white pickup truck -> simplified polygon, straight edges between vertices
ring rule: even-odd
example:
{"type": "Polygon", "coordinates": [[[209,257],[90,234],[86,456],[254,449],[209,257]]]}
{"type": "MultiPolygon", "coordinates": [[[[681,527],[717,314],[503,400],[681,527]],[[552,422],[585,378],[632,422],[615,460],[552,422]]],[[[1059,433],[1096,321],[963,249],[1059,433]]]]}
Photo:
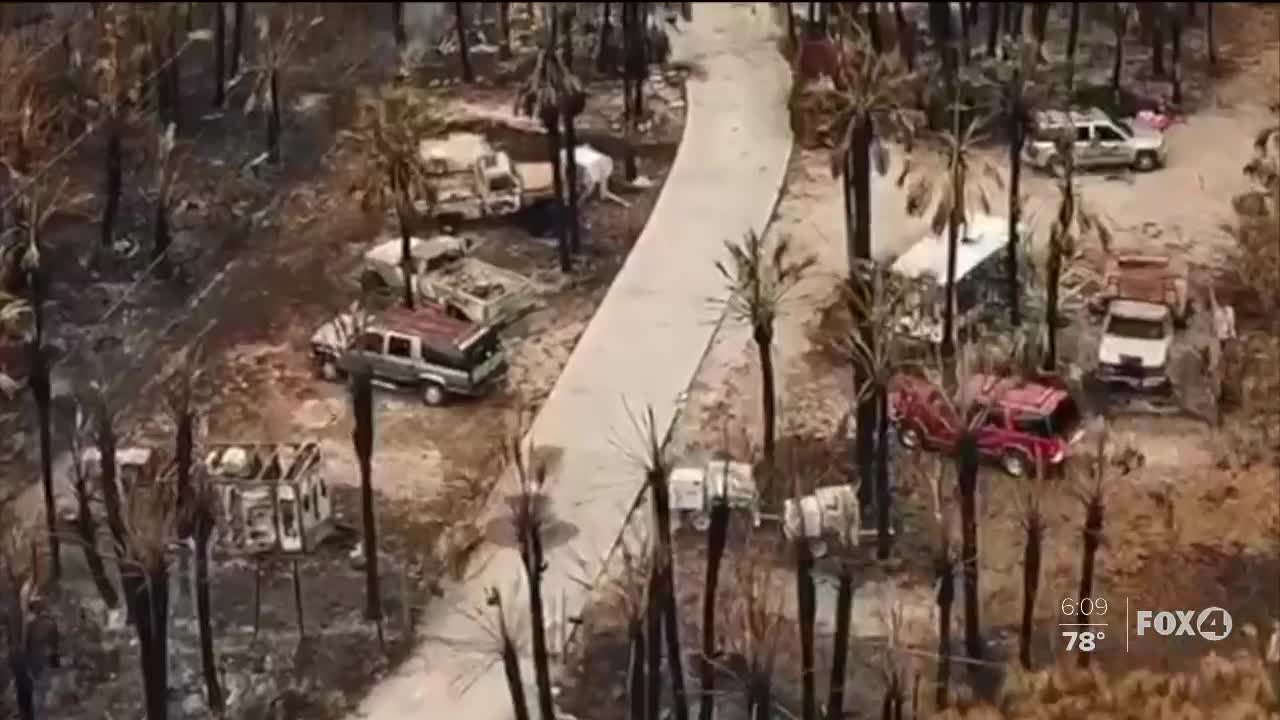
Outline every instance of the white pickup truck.
{"type": "Polygon", "coordinates": [[[1098,354],[1097,377],[1104,383],[1125,385],[1135,390],[1146,391],[1163,389],[1169,386],[1168,365],[1174,339],[1174,320],[1170,308],[1164,304],[1139,300],[1113,299],[1108,304],[1098,354]]]}

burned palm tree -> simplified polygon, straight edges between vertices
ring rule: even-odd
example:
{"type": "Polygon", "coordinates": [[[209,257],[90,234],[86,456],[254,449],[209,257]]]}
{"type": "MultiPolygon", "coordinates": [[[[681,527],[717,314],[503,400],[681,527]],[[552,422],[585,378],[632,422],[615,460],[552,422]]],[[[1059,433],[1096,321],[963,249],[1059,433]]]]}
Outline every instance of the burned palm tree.
{"type": "Polygon", "coordinates": [[[529,714],[517,647],[512,637],[500,592],[495,589],[489,589],[486,600],[487,604],[495,609],[497,616],[497,630],[500,656],[508,689],[512,699],[514,720],[529,720],[529,714]]]}
{"type": "Polygon", "coordinates": [[[225,6],[224,2],[212,2],[212,21],[214,25],[214,92],[213,107],[222,108],[226,100],[227,66],[226,58],[227,28],[225,6]]]}
{"type": "Polygon", "coordinates": [[[12,679],[19,720],[35,720],[35,685],[31,637],[36,616],[34,602],[39,592],[37,556],[34,545],[23,535],[21,522],[17,522],[6,507],[5,512],[4,535],[0,550],[0,611],[4,626],[7,665],[12,679]]]}
{"type": "MultiPolygon", "coordinates": [[[[54,214],[64,206],[63,193],[65,181],[54,191],[48,192],[41,182],[29,182],[19,201],[19,212],[24,222],[17,229],[23,231],[26,247],[19,266],[25,276],[29,294],[27,305],[31,316],[30,337],[28,344],[30,363],[28,382],[36,405],[41,469],[41,477],[52,578],[57,581],[62,574],[54,495],[52,434],[53,430],[51,364],[46,338],[45,300],[49,278],[41,253],[43,231],[54,214]]],[[[19,174],[19,181],[27,179],[19,174]]]]}
{"type": "Polygon", "coordinates": [[[951,669],[951,627],[952,613],[955,596],[955,569],[956,559],[953,548],[952,510],[942,489],[942,466],[939,462],[934,468],[934,495],[936,503],[935,516],[938,523],[938,537],[933,560],[933,568],[936,581],[935,594],[938,616],[937,676],[935,686],[935,708],[946,709],[949,704],[951,669]]]}
{"type": "Polygon", "coordinates": [[[780,599],[785,597],[786,583],[777,570],[760,560],[760,553],[747,551],[737,560],[735,569],[736,603],[729,611],[731,631],[728,635],[731,648],[741,669],[741,679],[746,696],[748,716],[754,720],[766,720],[775,717],[774,687],[779,649],[789,631],[789,625],[780,605],[780,599]]]}
{"type": "Polygon", "coordinates": [[[1008,223],[1005,272],[1006,276],[1006,301],[1009,306],[1011,327],[1020,327],[1022,320],[1022,286],[1019,280],[1019,261],[1018,246],[1022,237],[1021,226],[1022,206],[1021,187],[1022,153],[1032,122],[1030,110],[1035,101],[1028,95],[1035,68],[1035,57],[1028,43],[1009,41],[1005,55],[1007,59],[1001,68],[1005,118],[1009,143],[1008,223]]]}
{"type": "Polygon", "coordinates": [[[466,83],[474,83],[474,75],[470,58],[469,43],[467,35],[467,19],[463,2],[453,2],[456,37],[458,45],[459,59],[462,81],[466,83]]]}
{"type": "Polygon", "coordinates": [[[717,622],[717,597],[720,579],[720,571],[727,543],[729,524],[729,508],[726,498],[720,497],[713,501],[710,513],[710,521],[706,535],[706,550],[707,556],[704,579],[702,613],[702,649],[699,666],[700,686],[699,720],[712,720],[715,704],[715,671],[713,663],[719,654],[716,634],[717,622]]]}
{"type": "Polygon", "coordinates": [[[175,421],[175,446],[174,450],[176,519],[179,538],[191,538],[195,571],[195,595],[201,663],[206,692],[206,700],[211,711],[221,713],[224,703],[214,647],[209,579],[209,564],[212,535],[215,529],[220,503],[216,488],[204,472],[193,478],[192,474],[195,469],[195,442],[196,410],[194,406],[195,385],[201,376],[199,346],[189,351],[169,389],[168,398],[169,410],[175,421]]]}
{"type": "Polygon", "coordinates": [[[729,256],[728,261],[717,261],[716,267],[727,283],[727,294],[724,302],[727,313],[736,320],[749,325],[757,351],[761,370],[763,413],[763,460],[769,468],[773,468],[776,430],[776,397],[773,349],[774,326],[788,296],[804,278],[817,260],[811,256],[794,259],[790,239],[784,237],[771,244],[763,236],[749,230],[739,243],[726,242],[725,246],[729,256]]]}
{"type": "Polygon", "coordinates": [[[106,135],[105,148],[105,203],[100,228],[101,249],[109,249],[114,241],[123,185],[123,136],[132,121],[135,107],[139,100],[138,89],[135,83],[138,78],[138,63],[130,51],[127,18],[116,3],[106,5],[96,18],[98,25],[96,35],[98,42],[96,62],[92,64],[92,106],[106,135]]]}
{"type": "Polygon", "coordinates": [[[1019,635],[1019,661],[1025,670],[1031,670],[1031,644],[1034,615],[1040,580],[1045,523],[1040,504],[1039,487],[1044,480],[1042,465],[1038,465],[1036,482],[1027,485],[1022,495],[1022,527],[1024,536],[1023,557],[1023,594],[1019,635]]]}
{"type": "MultiPolygon", "coordinates": [[[[909,110],[915,75],[902,69],[896,55],[875,53],[864,33],[850,17],[845,17],[840,35],[842,61],[837,68],[831,98],[836,108],[831,127],[832,135],[838,139],[831,155],[832,174],[840,181],[844,203],[844,230],[850,282],[867,282],[857,275],[861,261],[871,260],[871,214],[870,189],[872,168],[882,175],[888,171],[888,154],[885,143],[892,136],[903,136],[909,143],[917,121],[917,113],[909,110]]],[[[874,405],[870,397],[858,405],[856,429],[855,462],[849,466],[860,477],[871,477],[873,458],[874,405]]],[[[862,482],[860,500],[864,507],[870,504],[870,485],[862,482]]],[[[865,384],[854,367],[854,387],[865,384]]],[[[874,341],[867,335],[864,339],[868,344],[874,341]]]]}
{"type": "Polygon", "coordinates": [[[266,158],[272,163],[279,163],[281,156],[282,113],[283,101],[281,87],[281,80],[296,51],[310,30],[325,21],[323,16],[316,16],[305,22],[294,6],[288,6],[278,11],[278,16],[263,15],[256,18],[259,60],[250,70],[253,74],[253,81],[244,110],[246,115],[251,114],[258,108],[262,108],[266,117],[266,158]]]}
{"type": "Polygon", "coordinates": [[[1111,233],[1102,220],[1091,212],[1079,196],[1075,184],[1074,131],[1062,133],[1055,141],[1055,155],[1052,167],[1058,179],[1059,205],[1049,229],[1049,249],[1045,287],[1046,295],[1043,312],[1046,346],[1041,369],[1048,374],[1058,370],[1058,331],[1063,324],[1060,305],[1063,275],[1066,263],[1076,255],[1078,237],[1087,236],[1096,239],[1105,251],[1111,247],[1111,233]]]}
{"type": "MultiPolygon", "coordinates": [[[[1082,559],[1079,598],[1093,597],[1098,551],[1102,545],[1106,502],[1106,476],[1109,465],[1122,477],[1138,470],[1145,464],[1145,457],[1128,442],[1115,447],[1108,448],[1109,434],[1104,424],[1097,436],[1097,449],[1087,472],[1089,476],[1077,493],[1085,512],[1083,529],[1082,559]]],[[[1086,623],[1090,621],[1082,607],[1078,610],[1076,623],[1086,623]]],[[[1080,653],[1078,660],[1080,667],[1086,667],[1089,653],[1080,653]]]]}
{"type": "Polygon", "coordinates": [[[161,131],[158,137],[153,163],[155,172],[154,189],[156,196],[153,223],[152,263],[156,266],[157,275],[164,276],[168,274],[170,267],[168,253],[172,238],[172,217],[175,204],[175,187],[180,171],[180,164],[173,156],[175,145],[175,126],[171,123],[161,131]]]}
{"type": "Polygon", "coordinates": [[[1121,79],[1124,60],[1124,45],[1128,30],[1128,24],[1131,11],[1130,3],[1114,2],[1112,6],[1112,26],[1115,48],[1110,85],[1113,96],[1118,100],[1121,87],[1121,79]]]}
{"type": "MultiPolygon", "coordinates": [[[[578,220],[576,216],[576,188],[569,188],[572,217],[565,221],[566,193],[562,164],[561,120],[565,120],[569,127],[585,107],[585,92],[580,81],[565,65],[556,45],[558,23],[553,20],[552,30],[537,56],[533,69],[518,93],[515,112],[538,118],[547,134],[548,152],[553,174],[555,224],[559,240],[559,258],[561,272],[572,272],[572,253],[577,234],[578,220]]],[[[572,146],[568,153],[568,162],[575,167],[572,178],[576,180],[576,164],[572,146]]],[[[573,135],[572,127],[567,134],[573,135]]]]}
{"type": "Polygon", "coordinates": [[[105,563],[98,544],[98,526],[93,513],[93,494],[89,484],[89,472],[91,468],[84,462],[80,438],[81,428],[72,428],[67,435],[67,443],[72,455],[71,467],[72,489],[76,500],[75,533],[84,554],[86,563],[93,581],[107,609],[115,609],[120,604],[119,595],[107,572],[105,563]]]}
{"type": "Polygon", "coordinates": [[[412,251],[413,230],[421,215],[419,209],[430,206],[435,200],[434,188],[419,153],[419,141],[440,131],[442,125],[423,94],[409,87],[388,87],[360,99],[356,123],[352,130],[341,133],[340,140],[352,147],[363,160],[364,166],[356,192],[364,210],[382,212],[389,208],[394,212],[401,242],[400,259],[402,278],[402,299],[406,309],[415,309],[417,289],[417,270],[412,251]]]}
{"type": "Polygon", "coordinates": [[[374,422],[372,369],[367,363],[356,369],[351,378],[351,396],[353,419],[352,439],[360,474],[361,501],[366,594],[365,618],[376,624],[379,639],[382,635],[382,607],[378,566],[378,551],[372,483],[372,457],[374,449],[374,422]]]}
{"type": "Polygon", "coordinates": [[[518,485],[517,492],[510,499],[510,510],[527,582],[532,646],[539,717],[552,720],[556,717],[550,674],[550,664],[546,633],[546,618],[542,595],[543,575],[546,569],[543,535],[547,519],[547,499],[541,490],[546,479],[547,467],[541,458],[533,457],[516,434],[503,442],[504,457],[512,469],[518,485]]]}
{"type": "MultiPolygon", "coordinates": [[[[670,489],[668,483],[668,444],[670,437],[660,431],[651,406],[641,418],[632,418],[643,445],[643,463],[653,517],[654,540],[652,564],[654,579],[650,594],[650,600],[663,628],[667,661],[672,687],[674,716],[676,720],[689,720],[679,620],[675,592],[670,489]]],[[[661,657],[660,649],[654,646],[652,657],[661,657]]]]}
{"type": "Polygon", "coordinates": [[[801,650],[801,681],[802,695],[801,720],[817,720],[817,699],[815,661],[816,590],[814,580],[814,557],[809,536],[803,529],[792,541],[796,567],[795,580],[798,621],[801,650]]]}
{"type": "Polygon", "coordinates": [[[168,487],[158,486],[132,488],[128,497],[124,553],[120,559],[122,582],[138,642],[144,689],[144,706],[147,720],[166,720],[168,711],[168,635],[170,560],[168,548],[176,536],[176,505],[168,487]]]}
{"type": "Polygon", "coordinates": [[[1170,24],[1171,44],[1171,62],[1172,66],[1171,83],[1171,101],[1174,107],[1180,107],[1183,100],[1182,71],[1182,39],[1184,24],[1184,3],[1173,3],[1166,12],[1170,24]]]}

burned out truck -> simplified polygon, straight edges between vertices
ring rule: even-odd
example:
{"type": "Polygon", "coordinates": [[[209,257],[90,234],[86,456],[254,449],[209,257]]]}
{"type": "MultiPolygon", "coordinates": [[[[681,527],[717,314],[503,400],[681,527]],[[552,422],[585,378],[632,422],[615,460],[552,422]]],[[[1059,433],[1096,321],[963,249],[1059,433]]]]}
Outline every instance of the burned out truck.
{"type": "MultiPolygon", "coordinates": [[[[479,325],[503,324],[530,308],[536,302],[533,283],[522,275],[468,255],[478,244],[472,237],[439,235],[425,239],[412,237],[410,250],[414,273],[413,280],[416,296],[436,306],[452,317],[479,325]]],[[[401,259],[401,240],[385,239],[365,253],[361,282],[367,291],[392,292],[398,296],[404,286],[404,274],[401,259]]]]}
{"type": "Polygon", "coordinates": [[[444,138],[423,139],[419,144],[419,154],[436,197],[433,203],[420,207],[418,211],[428,211],[434,218],[447,223],[513,214],[522,208],[523,183],[510,157],[504,152],[495,150],[482,135],[471,133],[450,133],[444,138]]]}
{"type": "Polygon", "coordinates": [[[325,480],[320,445],[314,441],[289,443],[228,442],[207,446],[203,467],[220,498],[221,515],[218,524],[223,543],[230,551],[256,554],[275,552],[294,553],[312,551],[333,528],[333,513],[331,497],[325,480]]]}

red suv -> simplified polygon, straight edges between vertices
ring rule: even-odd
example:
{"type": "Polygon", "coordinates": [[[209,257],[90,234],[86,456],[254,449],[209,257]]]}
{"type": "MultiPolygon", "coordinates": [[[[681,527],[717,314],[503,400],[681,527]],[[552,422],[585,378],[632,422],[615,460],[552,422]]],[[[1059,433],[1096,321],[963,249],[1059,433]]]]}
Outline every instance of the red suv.
{"type": "MultiPolygon", "coordinates": [[[[1064,459],[1068,448],[1083,435],[1078,410],[1068,391],[1015,378],[977,375],[970,378],[969,397],[973,398],[968,420],[981,422],[978,432],[979,451],[984,458],[996,460],[1009,475],[1022,478],[1034,470],[1038,459],[1048,466],[1057,465],[1064,459]]],[[[947,452],[952,450],[959,435],[955,412],[936,386],[923,378],[903,375],[895,379],[891,411],[898,437],[902,445],[909,448],[921,447],[947,452]]]]}

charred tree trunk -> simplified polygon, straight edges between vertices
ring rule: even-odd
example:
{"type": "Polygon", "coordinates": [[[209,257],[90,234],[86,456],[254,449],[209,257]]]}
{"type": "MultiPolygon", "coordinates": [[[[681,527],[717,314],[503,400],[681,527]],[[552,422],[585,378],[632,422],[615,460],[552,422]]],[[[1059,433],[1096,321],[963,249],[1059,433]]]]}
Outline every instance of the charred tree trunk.
{"type": "Polygon", "coordinates": [[[999,45],[999,39],[1001,27],[1001,18],[1003,14],[1002,10],[1003,4],[996,2],[987,2],[988,14],[988,23],[986,45],[986,55],[991,58],[996,57],[999,45]]]}
{"type": "Polygon", "coordinates": [[[842,562],[838,583],[836,603],[836,622],[826,715],[827,720],[841,720],[844,716],[844,694],[847,671],[848,650],[851,627],[851,615],[853,595],[853,571],[849,562],[842,562]]]}
{"type": "Polygon", "coordinates": [[[167,254],[171,241],[171,235],[167,200],[163,192],[158,200],[155,210],[153,234],[152,261],[155,266],[157,275],[161,277],[165,276],[167,272],[167,254]]]}
{"type": "Polygon", "coordinates": [[[1211,67],[1216,67],[1217,63],[1217,52],[1214,27],[1214,2],[1207,2],[1205,6],[1206,40],[1208,59],[1211,67]]]}
{"type": "Polygon", "coordinates": [[[971,26],[967,19],[969,12],[968,6],[972,3],[960,2],[960,24],[959,22],[960,41],[959,56],[961,64],[968,64],[971,57],[970,32],[971,26]]]}
{"type": "Polygon", "coordinates": [[[561,156],[561,139],[558,118],[544,118],[544,126],[547,131],[548,152],[552,168],[554,197],[553,208],[554,224],[558,240],[558,250],[560,269],[565,274],[572,272],[572,250],[570,245],[565,214],[565,189],[562,177],[561,156]]]}
{"type": "Polygon", "coordinates": [[[495,592],[492,603],[497,607],[499,618],[499,637],[501,645],[501,658],[509,693],[512,699],[514,720],[529,720],[529,715],[518,651],[510,634],[500,596],[495,592]]]}
{"type": "MultiPolygon", "coordinates": [[[[1100,492],[1090,497],[1086,504],[1086,519],[1083,534],[1082,570],[1080,584],[1080,599],[1092,597],[1096,567],[1096,556],[1102,540],[1104,513],[1103,499],[1100,492]]],[[[1081,668],[1087,666],[1090,653],[1079,653],[1078,663],[1081,668]]],[[[1078,610],[1077,623],[1090,622],[1082,608],[1078,610]]]]}
{"type": "Polygon", "coordinates": [[[581,252],[580,232],[578,167],[576,163],[576,147],[577,143],[576,128],[576,115],[568,112],[564,116],[564,137],[566,149],[566,177],[568,204],[568,243],[570,252],[576,255],[581,252]]]}
{"type": "Polygon", "coordinates": [[[195,562],[197,619],[202,669],[208,706],[216,714],[221,714],[224,704],[214,649],[209,586],[209,543],[214,526],[214,519],[207,507],[202,506],[196,510],[193,531],[195,562]]]}
{"type": "Polygon", "coordinates": [[[400,256],[401,271],[403,275],[402,301],[406,309],[414,310],[416,302],[417,276],[412,250],[412,233],[409,224],[409,215],[412,206],[407,196],[404,180],[399,172],[393,172],[391,176],[392,192],[395,197],[397,220],[401,239],[400,256]]]}
{"type": "Polygon", "coordinates": [[[1152,75],[1157,78],[1164,78],[1166,74],[1164,60],[1165,38],[1165,13],[1163,9],[1163,3],[1151,3],[1149,7],[1150,17],[1150,41],[1152,57],[1152,75]]]}
{"type": "Polygon", "coordinates": [[[453,2],[453,8],[455,17],[461,77],[464,83],[471,83],[475,80],[470,60],[465,13],[462,2],[453,2]]]}
{"type": "Polygon", "coordinates": [[[1048,261],[1048,272],[1046,294],[1046,316],[1047,348],[1042,368],[1047,373],[1056,372],[1058,355],[1059,293],[1064,251],[1062,236],[1075,214],[1074,207],[1073,184],[1074,160],[1069,143],[1064,154],[1063,178],[1062,187],[1063,197],[1058,216],[1058,228],[1051,233],[1048,261]]]}
{"type": "Polygon", "coordinates": [[[648,581],[647,606],[645,612],[645,644],[647,652],[646,663],[646,691],[645,696],[646,718],[661,718],[662,675],[661,671],[662,649],[661,627],[662,623],[661,602],[659,598],[661,591],[658,568],[652,567],[648,581]]]}
{"type": "Polygon", "coordinates": [[[1122,3],[1113,3],[1113,29],[1115,36],[1115,50],[1111,80],[1111,89],[1114,96],[1118,99],[1121,86],[1121,80],[1124,57],[1124,46],[1127,33],[1128,12],[1122,3]]]}
{"type": "Polygon", "coordinates": [[[144,695],[147,720],[166,720],[168,708],[168,646],[167,639],[168,621],[169,581],[167,569],[162,565],[150,569],[141,579],[136,589],[138,600],[135,608],[144,686],[144,695]]]}
{"type": "Polygon", "coordinates": [[[1181,56],[1183,23],[1180,9],[1174,8],[1167,12],[1170,22],[1172,47],[1171,56],[1172,65],[1171,88],[1171,102],[1176,107],[1180,107],[1183,101],[1181,56]]]}
{"type": "Polygon", "coordinates": [[[604,75],[609,69],[611,59],[613,55],[612,40],[613,42],[612,3],[606,2],[602,4],[602,13],[601,26],[599,32],[595,63],[597,72],[604,75]]]}
{"type": "Polygon", "coordinates": [[[354,426],[352,432],[353,444],[359,468],[363,536],[362,540],[365,557],[365,585],[366,595],[365,618],[381,626],[382,607],[378,566],[378,548],[375,519],[371,461],[374,444],[374,426],[372,372],[368,365],[357,369],[353,376],[352,397],[354,426]]]}
{"type": "Polygon", "coordinates": [[[625,135],[624,162],[624,175],[627,182],[632,182],[637,178],[635,129],[639,121],[637,108],[634,104],[635,65],[641,62],[639,54],[642,50],[637,47],[642,41],[639,37],[638,5],[634,3],[622,3],[623,66],[623,90],[625,135]]]}
{"type": "Polygon", "coordinates": [[[1067,89],[1068,98],[1072,98],[1074,94],[1075,60],[1078,42],[1080,19],[1080,2],[1072,2],[1070,8],[1070,16],[1068,32],[1066,53],[1067,89]]]}
{"type": "Polygon", "coordinates": [[[875,481],[877,520],[877,559],[882,561],[890,559],[892,545],[891,515],[892,505],[892,495],[890,487],[888,441],[889,428],[890,424],[888,387],[882,382],[876,393],[877,399],[877,420],[875,442],[875,481]]]}
{"type": "Polygon", "coordinates": [[[229,76],[234,79],[239,73],[241,60],[243,52],[243,41],[245,29],[245,18],[246,2],[233,2],[233,29],[229,76]]]}
{"type": "MultiPolygon", "coordinates": [[[[182,11],[183,4],[175,3],[172,7],[165,40],[165,50],[166,60],[165,69],[162,76],[167,86],[171,105],[171,120],[178,131],[182,129],[184,125],[182,113],[181,61],[176,37],[178,29],[178,16],[182,11]]],[[[188,12],[187,18],[189,22],[190,16],[188,12]]]]}
{"type": "Polygon", "coordinates": [[[226,20],[223,2],[214,2],[213,6],[214,38],[214,64],[215,86],[213,106],[220,109],[225,103],[226,79],[226,20]]]}
{"type": "Polygon", "coordinates": [[[907,22],[901,2],[896,1],[892,3],[899,48],[909,73],[915,71],[915,28],[907,22]]]}
{"type": "MultiPolygon", "coordinates": [[[[629,622],[630,651],[628,673],[628,720],[650,720],[646,713],[646,689],[648,684],[645,672],[647,653],[643,624],[639,618],[632,618],[629,622]]],[[[704,695],[704,703],[708,701],[704,695]]],[[[711,718],[708,711],[707,718],[711,718]]]]}
{"type": "MultiPolygon", "coordinates": [[[[51,391],[50,372],[47,353],[43,345],[42,332],[38,331],[29,346],[30,362],[29,381],[37,411],[42,488],[46,525],[46,535],[50,556],[51,575],[55,580],[61,577],[60,545],[57,528],[58,522],[54,498],[51,391]]],[[[33,275],[32,279],[33,295],[42,295],[42,291],[33,289],[44,282],[33,275]]],[[[40,316],[43,311],[37,308],[34,313],[40,316]]]]}
{"type": "Polygon", "coordinates": [[[763,458],[767,467],[773,468],[776,440],[776,392],[772,349],[773,327],[765,322],[756,324],[753,333],[753,338],[756,345],[761,368],[763,427],[763,458]]]}
{"type": "Polygon", "coordinates": [[[89,491],[83,471],[75,471],[75,491],[77,503],[76,528],[94,584],[108,609],[115,609],[119,604],[119,598],[115,588],[108,576],[104,562],[97,546],[97,527],[92,514],[89,491]]]}
{"type": "Polygon", "coordinates": [[[796,561],[796,584],[801,650],[802,709],[801,720],[817,720],[814,647],[815,642],[816,601],[813,574],[813,559],[808,538],[801,536],[794,541],[796,561]]]}
{"type": "MultiPolygon", "coordinates": [[[[1022,95],[1022,78],[1016,75],[1010,86],[1008,128],[1010,140],[1009,148],[1008,233],[1006,252],[1006,300],[1009,307],[1011,325],[1016,328],[1021,326],[1021,287],[1019,279],[1018,245],[1020,241],[1021,203],[1020,188],[1022,165],[1022,153],[1026,136],[1026,112],[1022,95]]],[[[1015,73],[1020,73],[1015,63],[1015,73]]]]}
{"type": "Polygon", "coordinates": [[[504,60],[511,60],[512,54],[510,24],[510,2],[499,2],[497,10],[498,15],[499,53],[499,59],[504,60]]]}
{"type": "MultiPolygon", "coordinates": [[[[116,442],[106,398],[100,398],[98,402],[97,435],[97,448],[99,456],[99,477],[108,526],[115,544],[117,557],[125,557],[127,548],[127,530],[124,522],[116,470],[116,442]]],[[[131,588],[124,583],[127,574],[122,571],[122,587],[127,603],[131,588]]]]}
{"type": "Polygon", "coordinates": [[[937,598],[939,631],[937,657],[938,655],[937,678],[935,690],[935,707],[941,711],[949,706],[949,690],[951,670],[951,619],[955,588],[950,546],[950,541],[944,533],[936,565],[938,580],[937,598]]]}
{"type": "Polygon", "coordinates": [[[406,43],[407,38],[403,14],[403,2],[392,2],[392,21],[394,38],[397,48],[402,48],[406,43]]]}
{"type": "Polygon", "coordinates": [[[772,680],[770,672],[762,668],[758,668],[752,672],[750,706],[752,711],[751,720],[773,720],[772,685],[772,680]]]}
{"type": "Polygon", "coordinates": [[[269,71],[269,86],[270,104],[267,122],[267,134],[268,158],[271,163],[279,163],[281,155],[280,148],[280,139],[282,127],[278,75],[277,69],[273,67],[269,71]]]}
{"type": "Polygon", "coordinates": [[[1031,642],[1035,605],[1038,592],[1042,556],[1043,520],[1037,511],[1032,511],[1026,519],[1024,530],[1023,601],[1019,639],[1019,657],[1022,667],[1028,671],[1031,667],[1031,642]]]}
{"type": "Polygon", "coordinates": [[[522,556],[528,587],[532,643],[531,653],[533,657],[540,719],[552,720],[556,718],[550,676],[549,659],[546,636],[546,621],[542,598],[542,575],[545,565],[539,524],[535,516],[536,509],[531,501],[537,498],[525,497],[526,505],[521,511],[527,514],[520,524],[522,529],[522,556]]]}
{"type": "Polygon", "coordinates": [[[702,615],[702,650],[699,667],[701,696],[699,708],[699,720],[712,720],[715,704],[715,676],[713,660],[718,656],[716,634],[716,596],[718,591],[719,573],[726,546],[729,520],[729,508],[726,502],[714,502],[710,515],[710,523],[707,533],[707,557],[704,582],[702,615]]]}
{"type": "Polygon", "coordinates": [[[1015,39],[1021,40],[1023,36],[1023,31],[1025,3],[1019,2],[1011,3],[1012,7],[1011,13],[1012,23],[1011,27],[1013,35],[1015,39]]]}
{"type": "Polygon", "coordinates": [[[301,579],[297,559],[291,561],[291,575],[295,613],[296,625],[298,633],[298,646],[301,647],[305,639],[305,622],[303,602],[302,600],[303,594],[301,579]]]}
{"type": "Polygon", "coordinates": [[[574,27],[575,13],[571,5],[560,5],[559,17],[560,27],[558,32],[561,42],[561,57],[565,68],[572,72],[574,68],[574,27]]]}
{"type": "Polygon", "coordinates": [[[106,164],[106,189],[105,206],[101,224],[101,247],[108,251],[112,246],[122,190],[123,171],[122,162],[122,130],[119,119],[112,117],[107,121],[106,164]]]}
{"type": "MultiPolygon", "coordinates": [[[[31,671],[31,664],[26,639],[25,621],[19,616],[9,620],[9,630],[6,640],[9,670],[12,676],[19,720],[35,720],[34,683],[31,671]]],[[[19,613],[23,610],[19,606],[11,609],[12,613],[19,613]]],[[[19,602],[16,598],[10,602],[17,604],[19,602]]]]}
{"type": "Polygon", "coordinates": [[[977,481],[979,457],[976,436],[971,432],[965,431],[960,440],[958,448],[957,469],[961,511],[961,558],[965,609],[964,622],[966,654],[969,658],[977,660],[983,657],[979,615],[979,583],[977,533],[977,481]]]}
{"type": "Polygon", "coordinates": [[[799,51],[799,44],[795,24],[793,3],[789,2],[782,3],[785,14],[786,28],[790,50],[793,54],[799,51]]]}
{"type": "Polygon", "coordinates": [[[688,704],[684,678],[683,658],[674,577],[673,547],[670,510],[670,495],[667,483],[667,470],[658,463],[648,473],[647,481],[651,490],[655,525],[657,530],[661,589],[661,609],[665,634],[667,662],[671,677],[675,720],[689,720],[688,704]]]}
{"type": "MultiPolygon", "coordinates": [[[[854,119],[848,161],[850,189],[849,194],[851,233],[849,278],[853,291],[870,298],[870,280],[864,273],[864,263],[871,260],[871,213],[870,190],[871,174],[870,155],[873,136],[873,128],[870,117],[864,113],[854,119]]],[[[855,435],[856,465],[859,477],[858,493],[861,509],[870,508],[873,498],[872,483],[876,408],[874,397],[867,396],[858,402],[855,435]]],[[[868,318],[855,318],[864,343],[875,344],[868,318]]],[[[860,388],[868,380],[865,369],[855,364],[854,371],[855,388],[860,388]]]]}
{"type": "Polygon", "coordinates": [[[883,43],[878,10],[878,3],[873,2],[865,3],[865,20],[867,27],[869,40],[873,51],[876,55],[880,55],[883,51],[883,43]]]}
{"type": "Polygon", "coordinates": [[[1037,2],[1032,5],[1032,29],[1037,63],[1044,63],[1046,60],[1043,49],[1047,31],[1047,25],[1050,7],[1050,3],[1037,2]]]}

